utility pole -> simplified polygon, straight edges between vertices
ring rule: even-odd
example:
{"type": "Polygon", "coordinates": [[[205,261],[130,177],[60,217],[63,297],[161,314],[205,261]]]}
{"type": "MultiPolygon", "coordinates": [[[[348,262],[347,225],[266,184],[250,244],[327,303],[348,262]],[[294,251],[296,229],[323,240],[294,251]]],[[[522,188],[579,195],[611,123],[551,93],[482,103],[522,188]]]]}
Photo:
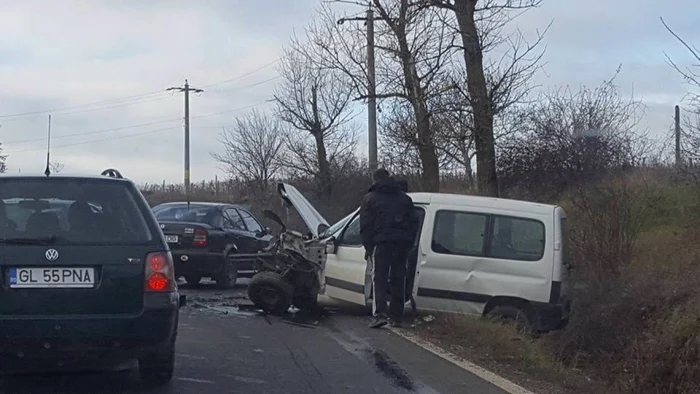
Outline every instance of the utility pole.
{"type": "Polygon", "coordinates": [[[676,167],[680,167],[682,165],[681,160],[682,160],[681,155],[681,137],[680,114],[680,108],[677,104],[675,107],[674,121],[675,125],[675,161],[676,167]]]}
{"type": "Polygon", "coordinates": [[[370,6],[367,11],[366,17],[367,23],[367,57],[368,79],[368,129],[369,163],[370,171],[374,172],[378,167],[377,128],[376,109],[375,58],[374,39],[374,19],[372,7],[370,6]]]}
{"type": "Polygon", "coordinates": [[[374,17],[371,4],[366,12],[366,17],[341,18],[336,22],[341,25],[346,21],[365,21],[367,32],[367,54],[368,90],[367,94],[368,98],[368,144],[369,150],[368,154],[370,171],[372,172],[378,168],[377,122],[376,113],[377,108],[376,103],[376,88],[375,65],[374,28],[374,20],[384,20],[384,18],[374,17]]]}
{"type": "Polygon", "coordinates": [[[184,148],[184,173],[185,193],[189,203],[190,189],[190,132],[189,99],[189,94],[191,91],[195,93],[202,93],[203,89],[190,88],[187,78],[183,87],[172,87],[165,90],[167,91],[171,91],[175,90],[180,92],[184,92],[184,135],[185,139],[184,148]]]}

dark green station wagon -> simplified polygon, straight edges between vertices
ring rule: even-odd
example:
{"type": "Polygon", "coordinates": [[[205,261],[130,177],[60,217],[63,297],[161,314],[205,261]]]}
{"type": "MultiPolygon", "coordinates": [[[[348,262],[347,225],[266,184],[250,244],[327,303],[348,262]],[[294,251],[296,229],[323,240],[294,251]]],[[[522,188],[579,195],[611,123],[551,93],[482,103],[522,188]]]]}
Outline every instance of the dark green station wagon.
{"type": "Polygon", "coordinates": [[[36,175],[36,176],[0,174],[0,368],[7,374],[27,367],[31,369],[112,360],[138,359],[141,378],[149,384],[163,384],[172,380],[179,311],[185,300],[179,296],[175,279],[172,257],[159,226],[143,196],[133,182],[122,177],[118,171],[110,169],[98,176],[36,175]]]}

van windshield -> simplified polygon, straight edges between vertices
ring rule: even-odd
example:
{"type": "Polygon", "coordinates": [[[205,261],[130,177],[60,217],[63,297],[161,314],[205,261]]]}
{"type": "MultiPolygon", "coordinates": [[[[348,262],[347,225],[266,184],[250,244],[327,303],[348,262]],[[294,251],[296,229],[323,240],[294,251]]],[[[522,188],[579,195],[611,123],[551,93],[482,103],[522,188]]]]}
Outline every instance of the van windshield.
{"type": "Polygon", "coordinates": [[[135,196],[135,192],[128,183],[77,178],[36,179],[19,178],[0,180],[0,239],[6,244],[30,244],[34,241],[61,244],[110,244],[150,242],[154,239],[135,196]]]}
{"type": "Polygon", "coordinates": [[[357,210],[351,213],[342,219],[331,226],[324,232],[320,236],[320,238],[327,238],[331,236],[336,235],[348,222],[351,218],[355,216],[357,210]]]}

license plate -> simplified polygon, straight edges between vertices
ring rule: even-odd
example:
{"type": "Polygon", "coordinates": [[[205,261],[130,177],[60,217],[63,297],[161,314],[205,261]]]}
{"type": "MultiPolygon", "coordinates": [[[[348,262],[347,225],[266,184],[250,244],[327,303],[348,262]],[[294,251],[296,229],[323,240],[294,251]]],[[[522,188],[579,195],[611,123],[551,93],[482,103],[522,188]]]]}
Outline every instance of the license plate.
{"type": "Polygon", "coordinates": [[[179,241],[179,237],[176,235],[165,235],[165,239],[167,243],[178,243],[179,241]]]}
{"type": "Polygon", "coordinates": [[[94,287],[95,281],[95,272],[94,268],[72,268],[65,267],[61,268],[10,268],[10,288],[90,288],[94,287]]]}

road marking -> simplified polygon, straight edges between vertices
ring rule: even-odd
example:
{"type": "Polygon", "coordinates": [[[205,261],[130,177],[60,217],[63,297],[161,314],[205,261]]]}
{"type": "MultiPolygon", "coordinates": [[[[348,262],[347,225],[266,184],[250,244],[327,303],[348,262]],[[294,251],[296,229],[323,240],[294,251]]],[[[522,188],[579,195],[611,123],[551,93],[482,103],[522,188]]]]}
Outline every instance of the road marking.
{"type": "Polygon", "coordinates": [[[437,356],[450,362],[468,372],[473,374],[486,381],[496,386],[510,394],[536,394],[494,373],[468,361],[457,357],[457,356],[411,333],[393,328],[389,328],[390,331],[437,356]]]}
{"type": "Polygon", "coordinates": [[[209,380],[197,379],[193,378],[179,377],[174,378],[177,380],[184,381],[199,383],[213,384],[217,383],[216,382],[209,380]]]}
{"type": "Polygon", "coordinates": [[[241,376],[231,375],[224,375],[225,377],[233,379],[239,382],[248,383],[261,384],[265,384],[268,383],[264,380],[260,379],[241,376]]]}
{"type": "Polygon", "coordinates": [[[178,353],[177,356],[187,358],[201,360],[207,360],[207,358],[205,357],[191,355],[180,353],[178,353]]]}

